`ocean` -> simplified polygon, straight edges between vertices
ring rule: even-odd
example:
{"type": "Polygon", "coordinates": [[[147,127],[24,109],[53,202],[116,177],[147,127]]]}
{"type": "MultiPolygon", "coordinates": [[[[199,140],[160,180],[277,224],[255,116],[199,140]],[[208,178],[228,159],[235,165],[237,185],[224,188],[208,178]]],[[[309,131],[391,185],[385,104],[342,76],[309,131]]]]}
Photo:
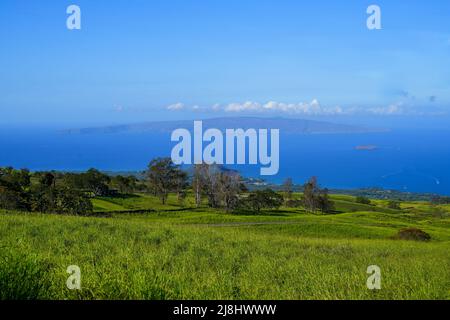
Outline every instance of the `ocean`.
{"type": "MultiPolygon", "coordinates": [[[[369,187],[375,187],[413,192],[426,192],[450,195],[450,131],[416,130],[394,130],[381,133],[349,134],[283,135],[281,130],[280,147],[280,171],[276,176],[264,177],[259,176],[260,166],[232,166],[247,177],[263,178],[271,182],[280,183],[289,176],[298,184],[302,183],[312,176],[317,176],[321,185],[328,188],[349,189],[369,187]],[[376,147],[368,150],[358,150],[357,146],[370,146],[376,147]]],[[[93,167],[107,171],[143,171],[151,159],[158,156],[170,156],[171,149],[176,144],[171,142],[169,134],[129,133],[63,134],[55,130],[35,129],[0,129],[0,166],[10,166],[35,170],[52,170],[81,171],[93,167]]]]}

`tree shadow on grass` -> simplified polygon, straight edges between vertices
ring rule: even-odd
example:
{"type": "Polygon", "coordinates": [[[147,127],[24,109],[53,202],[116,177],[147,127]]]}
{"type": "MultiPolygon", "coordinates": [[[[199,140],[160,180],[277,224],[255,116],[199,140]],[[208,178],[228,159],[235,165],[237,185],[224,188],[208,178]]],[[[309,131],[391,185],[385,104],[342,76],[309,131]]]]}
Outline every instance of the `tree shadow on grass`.
{"type": "Polygon", "coordinates": [[[191,212],[196,210],[198,208],[185,207],[181,207],[183,208],[166,209],[156,210],[159,212],[184,212],[189,211],[191,212]]]}
{"type": "Polygon", "coordinates": [[[135,194],[122,194],[118,193],[118,194],[111,196],[111,198],[127,199],[131,199],[140,198],[140,196],[135,194]]]}
{"type": "Polygon", "coordinates": [[[260,212],[249,210],[241,209],[237,209],[239,210],[235,210],[231,213],[234,215],[251,216],[281,216],[285,217],[293,215],[291,211],[283,210],[273,211],[265,210],[261,210],[260,212]]]}

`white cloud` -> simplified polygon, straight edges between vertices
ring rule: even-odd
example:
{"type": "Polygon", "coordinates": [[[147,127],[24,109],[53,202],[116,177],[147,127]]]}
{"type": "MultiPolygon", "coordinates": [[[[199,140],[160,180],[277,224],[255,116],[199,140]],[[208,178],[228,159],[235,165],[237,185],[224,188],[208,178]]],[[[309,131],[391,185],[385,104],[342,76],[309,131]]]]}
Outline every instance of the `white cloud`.
{"type": "Polygon", "coordinates": [[[288,103],[274,101],[270,101],[266,103],[262,103],[250,101],[239,103],[232,103],[224,105],[216,104],[207,107],[195,105],[188,107],[181,103],[174,104],[166,108],[169,110],[176,111],[188,109],[192,111],[203,112],[247,113],[251,113],[255,114],[262,113],[283,114],[294,115],[317,116],[350,115],[372,115],[383,116],[408,115],[431,114],[431,112],[425,113],[419,109],[415,108],[411,105],[407,104],[403,101],[394,103],[387,106],[383,106],[368,108],[354,106],[346,107],[337,106],[333,107],[327,107],[322,105],[316,98],[310,102],[288,103]]]}
{"type": "Polygon", "coordinates": [[[340,107],[323,107],[317,99],[315,99],[308,103],[303,102],[297,103],[287,103],[272,101],[262,104],[255,102],[250,101],[243,103],[233,103],[228,105],[224,107],[224,112],[278,112],[292,114],[317,115],[324,115],[343,114],[346,112],[340,107]]]}
{"type": "Polygon", "coordinates": [[[260,104],[255,102],[247,101],[248,102],[240,103],[231,103],[224,107],[224,111],[227,112],[237,112],[256,111],[260,111],[262,107],[262,105],[260,104]]]}
{"type": "Polygon", "coordinates": [[[184,110],[188,108],[193,111],[205,111],[233,113],[249,112],[254,113],[273,112],[294,114],[317,115],[324,115],[343,114],[347,113],[344,109],[338,106],[334,107],[323,107],[317,99],[315,99],[308,103],[303,102],[297,103],[287,103],[272,101],[263,104],[258,102],[249,101],[241,103],[232,103],[225,105],[215,104],[209,107],[207,107],[196,105],[187,107],[182,103],[178,103],[170,105],[166,109],[173,111],[177,111],[184,110]]]}
{"type": "Polygon", "coordinates": [[[182,103],[177,103],[167,106],[167,110],[176,111],[183,110],[185,107],[186,106],[182,103]]]}
{"type": "Polygon", "coordinates": [[[403,104],[402,102],[398,103],[392,104],[386,107],[381,107],[368,109],[368,111],[374,114],[379,115],[401,115],[405,113],[404,109],[402,108],[403,104]]]}
{"type": "Polygon", "coordinates": [[[221,106],[219,105],[221,104],[215,104],[210,108],[214,111],[220,111],[221,106]]]}

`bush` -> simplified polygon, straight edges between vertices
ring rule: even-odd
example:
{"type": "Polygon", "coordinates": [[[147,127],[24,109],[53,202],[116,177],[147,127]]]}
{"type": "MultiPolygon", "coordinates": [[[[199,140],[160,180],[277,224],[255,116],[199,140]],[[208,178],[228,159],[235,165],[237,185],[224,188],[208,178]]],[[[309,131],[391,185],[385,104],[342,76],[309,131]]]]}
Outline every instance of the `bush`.
{"type": "Polygon", "coordinates": [[[92,203],[88,197],[81,191],[73,190],[69,188],[63,188],[58,191],[57,204],[55,209],[56,213],[76,215],[88,215],[93,212],[93,207],[92,203]]]}
{"type": "Polygon", "coordinates": [[[371,200],[363,196],[360,196],[356,197],[356,203],[364,204],[369,205],[371,204],[371,200]]]}
{"type": "Polygon", "coordinates": [[[255,212],[259,213],[263,209],[277,209],[284,203],[283,196],[270,189],[266,189],[264,190],[260,190],[253,192],[246,198],[241,200],[240,207],[249,209],[255,212]]]}
{"type": "Polygon", "coordinates": [[[394,237],[395,239],[404,240],[424,241],[428,241],[431,240],[431,236],[427,233],[417,228],[407,228],[400,230],[396,236],[394,237]]]}
{"type": "Polygon", "coordinates": [[[396,210],[400,210],[401,209],[400,204],[400,202],[392,200],[388,202],[388,208],[396,210]]]}
{"type": "Polygon", "coordinates": [[[27,211],[29,210],[29,206],[27,196],[25,192],[20,191],[12,190],[0,185],[0,209],[12,210],[27,211]]]}

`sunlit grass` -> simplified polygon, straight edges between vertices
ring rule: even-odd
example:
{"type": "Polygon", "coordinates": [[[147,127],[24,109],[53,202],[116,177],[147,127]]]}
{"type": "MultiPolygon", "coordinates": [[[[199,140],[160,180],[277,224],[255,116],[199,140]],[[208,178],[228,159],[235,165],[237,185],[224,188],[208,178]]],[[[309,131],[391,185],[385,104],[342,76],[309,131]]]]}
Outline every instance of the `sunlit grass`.
{"type": "MultiPolygon", "coordinates": [[[[5,299],[450,299],[450,220],[448,216],[436,216],[432,214],[433,206],[421,203],[420,214],[403,211],[388,214],[381,205],[373,211],[361,211],[318,216],[305,213],[301,208],[283,208],[278,212],[265,212],[261,215],[228,214],[204,207],[195,210],[193,205],[187,209],[179,205],[175,197],[171,195],[168,205],[162,206],[156,198],[147,195],[134,198],[94,200],[96,205],[112,212],[118,209],[153,209],[146,214],[116,214],[108,218],[82,217],[0,212],[0,298],[5,299]],[[391,237],[403,227],[419,227],[433,237],[429,243],[392,240],[391,237]],[[366,286],[368,265],[379,265],[382,271],[382,290],[369,291],[366,286]],[[79,265],[82,273],[82,290],[69,290],[66,286],[67,275],[66,268],[70,265],[79,265]]],[[[352,206],[351,199],[339,198],[345,205],[352,206]]]]}

